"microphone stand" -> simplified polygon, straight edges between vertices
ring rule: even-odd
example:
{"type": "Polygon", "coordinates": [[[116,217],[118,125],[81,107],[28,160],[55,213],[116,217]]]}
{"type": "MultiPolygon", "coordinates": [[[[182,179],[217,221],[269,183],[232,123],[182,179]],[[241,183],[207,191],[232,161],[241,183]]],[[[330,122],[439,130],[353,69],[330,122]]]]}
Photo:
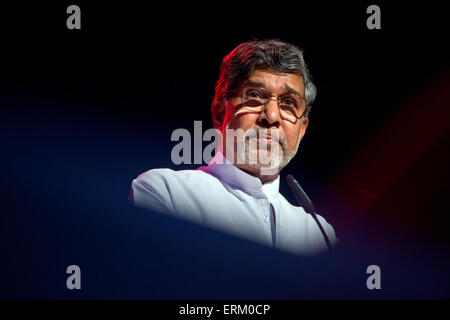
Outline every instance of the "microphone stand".
{"type": "Polygon", "coordinates": [[[330,251],[332,249],[331,244],[327,235],[317,217],[315,212],[315,208],[312,202],[303,190],[300,185],[294,177],[290,173],[286,178],[290,188],[301,207],[302,206],[304,210],[312,216],[319,228],[322,234],[327,246],[330,251]]]}

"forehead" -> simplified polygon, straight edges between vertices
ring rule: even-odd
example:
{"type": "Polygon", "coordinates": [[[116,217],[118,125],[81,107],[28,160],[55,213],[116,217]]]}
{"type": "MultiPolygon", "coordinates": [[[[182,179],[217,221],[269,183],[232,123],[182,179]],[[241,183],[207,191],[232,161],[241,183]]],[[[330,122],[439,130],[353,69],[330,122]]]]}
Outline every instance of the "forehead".
{"type": "Polygon", "coordinates": [[[270,69],[264,69],[262,70],[256,70],[252,72],[246,81],[259,82],[263,84],[266,89],[273,92],[280,91],[288,87],[302,93],[304,90],[303,78],[299,75],[294,73],[283,73],[270,69]]]}

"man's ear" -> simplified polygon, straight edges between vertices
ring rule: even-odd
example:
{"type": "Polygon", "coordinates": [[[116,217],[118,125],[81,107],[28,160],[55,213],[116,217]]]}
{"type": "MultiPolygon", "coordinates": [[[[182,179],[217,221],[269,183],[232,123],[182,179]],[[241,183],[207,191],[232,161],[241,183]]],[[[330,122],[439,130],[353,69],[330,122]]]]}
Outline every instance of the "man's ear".
{"type": "Polygon", "coordinates": [[[309,123],[309,119],[310,118],[306,117],[302,120],[300,131],[300,139],[302,139],[305,133],[309,123]]]}
{"type": "Polygon", "coordinates": [[[214,128],[222,132],[222,128],[224,119],[226,112],[226,107],[224,101],[214,100],[211,107],[212,118],[213,122],[214,128]]]}

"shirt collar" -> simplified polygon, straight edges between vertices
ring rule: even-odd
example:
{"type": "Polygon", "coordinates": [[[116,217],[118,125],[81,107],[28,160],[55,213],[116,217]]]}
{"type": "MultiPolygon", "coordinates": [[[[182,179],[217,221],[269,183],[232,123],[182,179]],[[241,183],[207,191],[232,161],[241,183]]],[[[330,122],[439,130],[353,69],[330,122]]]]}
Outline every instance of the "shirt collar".
{"type": "Polygon", "coordinates": [[[270,199],[278,197],[279,187],[279,183],[280,177],[278,176],[275,180],[262,184],[258,178],[245,172],[234,165],[225,157],[221,151],[217,151],[216,154],[209,164],[209,165],[198,168],[198,169],[210,174],[234,188],[239,189],[250,194],[263,193],[270,199]]]}

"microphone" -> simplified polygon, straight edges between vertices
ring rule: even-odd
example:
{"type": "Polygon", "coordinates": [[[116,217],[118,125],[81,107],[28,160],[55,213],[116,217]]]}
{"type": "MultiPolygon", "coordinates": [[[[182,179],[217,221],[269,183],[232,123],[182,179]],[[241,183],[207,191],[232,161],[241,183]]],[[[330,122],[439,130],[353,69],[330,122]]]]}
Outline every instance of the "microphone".
{"type": "Polygon", "coordinates": [[[319,228],[323,236],[327,246],[330,251],[331,249],[331,244],[327,235],[317,217],[315,213],[315,208],[312,202],[303,190],[300,185],[294,177],[289,173],[286,178],[289,186],[300,206],[302,206],[304,210],[312,216],[319,228]]]}

